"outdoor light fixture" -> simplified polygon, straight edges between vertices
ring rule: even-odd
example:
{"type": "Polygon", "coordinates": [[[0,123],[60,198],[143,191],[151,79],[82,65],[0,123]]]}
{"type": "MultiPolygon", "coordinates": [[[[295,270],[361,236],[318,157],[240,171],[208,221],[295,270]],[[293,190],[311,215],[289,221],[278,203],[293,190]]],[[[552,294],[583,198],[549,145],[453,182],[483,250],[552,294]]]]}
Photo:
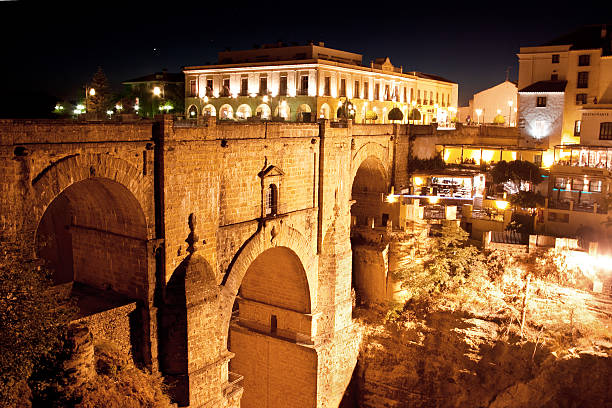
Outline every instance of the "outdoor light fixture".
{"type": "Polygon", "coordinates": [[[155,86],[153,89],[153,94],[156,96],[160,96],[161,94],[161,88],[159,86],[155,86]]]}
{"type": "Polygon", "coordinates": [[[496,200],[495,203],[497,208],[501,210],[504,210],[508,208],[509,204],[509,202],[504,200],[496,200]]]}
{"type": "Polygon", "coordinates": [[[96,93],[95,88],[90,88],[89,93],[90,96],[95,96],[96,93]]]}
{"type": "Polygon", "coordinates": [[[482,114],[483,110],[479,108],[480,109],[476,109],[475,111],[477,115],[478,120],[478,124],[480,124],[480,115],[482,114]]]}
{"type": "Polygon", "coordinates": [[[397,201],[397,196],[394,194],[390,194],[386,197],[386,201],[389,203],[393,203],[397,201]]]}
{"type": "Polygon", "coordinates": [[[262,97],[262,102],[267,103],[269,98],[267,97],[269,96],[265,95],[262,97]]]}
{"type": "Polygon", "coordinates": [[[432,196],[428,198],[428,201],[432,204],[437,204],[439,201],[439,197],[435,196],[432,196]]]}

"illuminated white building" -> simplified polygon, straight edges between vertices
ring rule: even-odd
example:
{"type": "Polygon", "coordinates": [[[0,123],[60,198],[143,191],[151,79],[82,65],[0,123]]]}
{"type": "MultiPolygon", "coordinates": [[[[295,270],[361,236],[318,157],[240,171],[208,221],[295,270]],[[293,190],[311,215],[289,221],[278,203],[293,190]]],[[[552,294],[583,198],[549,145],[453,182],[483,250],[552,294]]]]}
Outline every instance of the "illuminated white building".
{"type": "Polygon", "coordinates": [[[281,118],[292,121],[314,121],[320,118],[334,119],[340,106],[348,99],[354,104],[356,122],[388,123],[388,112],[396,106],[404,113],[404,123],[408,123],[408,115],[411,109],[418,109],[422,118],[415,123],[430,123],[436,120],[440,123],[450,122],[457,108],[458,85],[441,77],[417,72],[404,72],[402,67],[394,67],[388,58],[378,59],[366,66],[362,66],[362,55],[328,48],[322,43],[297,46],[288,46],[281,43],[250,50],[219,52],[219,63],[212,65],[186,67],[184,71],[186,90],[186,115],[191,118],[206,115],[216,116],[220,119],[233,119],[242,120],[254,117],[265,119],[281,118]]]}
{"type": "MultiPolygon", "coordinates": [[[[580,130],[581,110],[584,104],[599,103],[612,103],[612,25],[601,25],[585,26],[573,32],[539,46],[520,48],[519,59],[519,126],[525,126],[525,132],[531,137],[537,139],[547,138],[549,148],[561,144],[580,143],[580,130]],[[563,92],[564,96],[561,115],[555,115],[545,118],[535,113],[531,106],[521,108],[521,103],[532,104],[531,96],[539,97],[531,93],[522,103],[520,93],[538,84],[565,81],[563,92]],[[560,123],[550,123],[551,119],[560,123]],[[521,116],[522,111],[528,116],[521,116]],[[530,123],[535,120],[540,123],[530,123]]],[[[548,97],[542,91],[540,97],[548,97]]]]}
{"type": "Polygon", "coordinates": [[[472,123],[493,123],[496,116],[501,115],[504,119],[504,125],[515,126],[517,118],[517,83],[507,80],[501,83],[474,94],[473,98],[469,102],[469,107],[460,107],[458,118],[461,122],[465,122],[469,115],[472,123]],[[475,111],[479,109],[480,115],[475,111]]]}

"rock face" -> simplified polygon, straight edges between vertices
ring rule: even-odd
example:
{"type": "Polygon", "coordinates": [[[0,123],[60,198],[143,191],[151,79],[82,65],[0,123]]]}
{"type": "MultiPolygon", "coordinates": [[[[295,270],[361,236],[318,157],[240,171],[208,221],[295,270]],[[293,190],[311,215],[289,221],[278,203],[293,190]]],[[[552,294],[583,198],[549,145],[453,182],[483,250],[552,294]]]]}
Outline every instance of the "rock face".
{"type": "Polygon", "coordinates": [[[369,327],[354,377],[351,390],[359,402],[351,405],[365,408],[486,407],[492,408],[543,407],[612,407],[612,369],[611,348],[603,346],[558,358],[548,350],[529,342],[522,342],[517,339],[499,340],[503,333],[502,327],[494,322],[448,313],[439,312],[428,316],[425,328],[393,330],[389,327],[369,327]]]}

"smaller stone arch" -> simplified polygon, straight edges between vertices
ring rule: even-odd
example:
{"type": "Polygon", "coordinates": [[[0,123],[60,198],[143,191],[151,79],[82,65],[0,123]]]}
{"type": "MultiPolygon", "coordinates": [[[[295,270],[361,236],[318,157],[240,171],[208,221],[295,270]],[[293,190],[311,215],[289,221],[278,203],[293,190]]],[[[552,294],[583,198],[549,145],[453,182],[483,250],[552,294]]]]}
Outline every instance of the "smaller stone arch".
{"type": "Polygon", "coordinates": [[[205,105],[202,111],[204,115],[212,117],[215,117],[216,115],[216,109],[213,104],[208,104],[206,105],[205,105]]]}
{"type": "Polygon", "coordinates": [[[194,105],[190,105],[187,112],[188,112],[187,116],[189,117],[187,118],[193,119],[197,118],[198,114],[198,108],[194,105]]]}
{"type": "Polygon", "coordinates": [[[252,111],[250,106],[246,104],[242,104],[237,108],[236,113],[236,118],[240,120],[244,120],[247,119],[252,116],[252,111]]]}
{"type": "Polygon", "coordinates": [[[234,111],[231,105],[227,104],[223,104],[219,109],[219,119],[223,120],[224,119],[234,119],[234,111]]]}
{"type": "Polygon", "coordinates": [[[256,116],[263,120],[267,120],[271,119],[271,110],[270,108],[267,104],[263,103],[265,104],[260,104],[256,109],[256,116]]]}
{"type": "Polygon", "coordinates": [[[324,103],[321,105],[320,112],[320,118],[323,119],[330,119],[331,110],[330,106],[326,103],[324,103]]]}

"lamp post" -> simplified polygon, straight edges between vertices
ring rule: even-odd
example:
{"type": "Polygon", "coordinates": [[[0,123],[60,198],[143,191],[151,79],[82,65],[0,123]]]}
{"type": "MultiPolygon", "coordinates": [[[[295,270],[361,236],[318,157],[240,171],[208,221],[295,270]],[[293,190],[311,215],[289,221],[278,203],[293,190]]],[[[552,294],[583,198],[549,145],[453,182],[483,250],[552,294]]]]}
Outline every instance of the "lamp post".
{"type": "Polygon", "coordinates": [[[88,89],[86,84],[85,86],[85,98],[86,96],[85,103],[85,111],[87,112],[89,109],[88,104],[89,96],[93,97],[96,93],[96,91],[93,87],[88,89]]]}
{"type": "Polygon", "coordinates": [[[162,96],[163,99],[162,93],[162,89],[158,86],[154,86],[153,91],[153,96],[151,100],[151,117],[154,117],[155,115],[154,102],[153,104],[154,97],[158,97],[162,96]]]}
{"type": "Polygon", "coordinates": [[[479,108],[475,110],[476,114],[477,114],[478,124],[479,126],[480,124],[480,117],[483,111],[483,110],[479,108]]]}
{"type": "Polygon", "coordinates": [[[512,114],[512,110],[513,102],[514,101],[510,100],[508,102],[509,109],[509,113],[508,126],[511,126],[512,124],[511,118],[512,114]]]}

